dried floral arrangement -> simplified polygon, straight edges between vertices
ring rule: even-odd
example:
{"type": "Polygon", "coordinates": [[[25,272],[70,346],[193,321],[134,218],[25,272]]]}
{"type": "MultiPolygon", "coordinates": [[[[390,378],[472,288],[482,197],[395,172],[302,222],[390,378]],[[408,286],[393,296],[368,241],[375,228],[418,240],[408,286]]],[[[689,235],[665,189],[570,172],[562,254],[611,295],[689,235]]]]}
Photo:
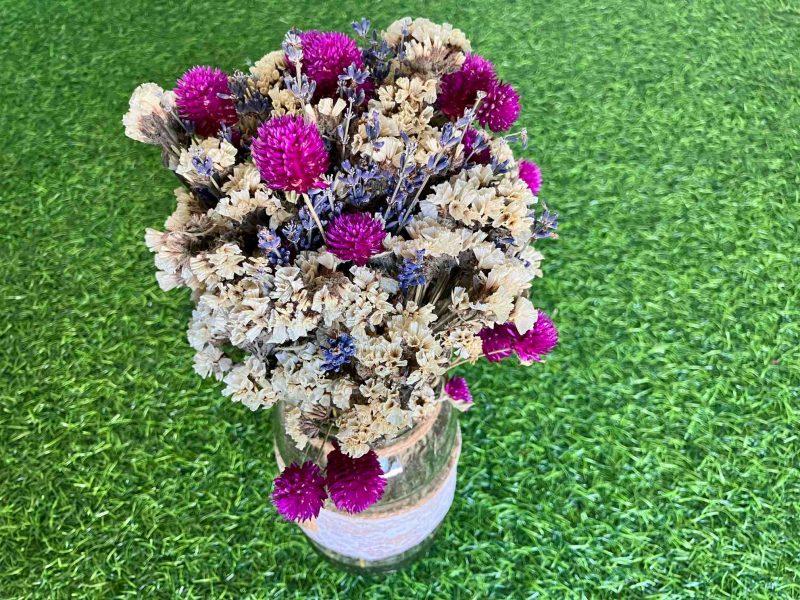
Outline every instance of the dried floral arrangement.
{"type": "Polygon", "coordinates": [[[532,241],[555,236],[557,218],[538,198],[542,175],[534,162],[515,159],[509,143],[526,141],[525,131],[504,135],[520,116],[519,96],[512,86],[500,80],[492,63],[471,51],[470,42],[460,30],[423,19],[403,18],[381,32],[371,31],[368,20],[354,23],[354,38],[338,32],[289,31],[280,49],[266,55],[243,74],[198,65],[185,73],[170,92],[150,82],[135,89],[123,121],[128,137],[161,147],[163,162],[180,179],[176,208],[161,231],[147,230],[146,243],[155,254],[158,282],[164,290],[188,286],[196,304],[187,333],[198,374],[225,382],[224,394],[254,410],[287,402],[286,427],[299,448],[307,448],[308,462],[287,466],[275,482],[273,501],[284,518],[297,521],[315,518],[328,496],[338,509],[358,513],[380,499],[385,483],[373,446],[411,428],[445,400],[467,410],[473,401],[466,380],[447,375],[455,367],[484,357],[493,362],[516,355],[524,365],[539,361],[558,341],[552,320],[528,300],[532,280],[541,275],[542,256],[532,241]],[[334,441],[322,471],[316,449],[324,439],[334,441]]]}

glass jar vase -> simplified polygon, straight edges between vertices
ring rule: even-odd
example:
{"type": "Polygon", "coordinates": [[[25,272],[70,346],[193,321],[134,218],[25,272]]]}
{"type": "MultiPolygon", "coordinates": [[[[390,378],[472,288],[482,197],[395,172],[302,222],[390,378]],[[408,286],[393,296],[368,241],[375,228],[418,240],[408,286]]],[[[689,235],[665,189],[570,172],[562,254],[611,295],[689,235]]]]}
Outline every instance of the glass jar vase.
{"type": "MultiPolygon", "coordinates": [[[[379,444],[376,449],[387,483],[382,500],[357,515],[337,510],[329,499],[316,519],[299,525],[318,552],[340,566],[361,571],[383,572],[397,570],[418,558],[426,551],[452,503],[456,482],[457,463],[460,454],[461,442],[457,413],[448,402],[440,402],[434,413],[402,434],[379,444]]],[[[274,409],[275,454],[279,469],[293,462],[302,463],[305,457],[285,431],[284,422],[285,404],[281,402],[274,409]]],[[[333,448],[328,442],[321,463],[324,468],[324,455],[333,448]]]]}

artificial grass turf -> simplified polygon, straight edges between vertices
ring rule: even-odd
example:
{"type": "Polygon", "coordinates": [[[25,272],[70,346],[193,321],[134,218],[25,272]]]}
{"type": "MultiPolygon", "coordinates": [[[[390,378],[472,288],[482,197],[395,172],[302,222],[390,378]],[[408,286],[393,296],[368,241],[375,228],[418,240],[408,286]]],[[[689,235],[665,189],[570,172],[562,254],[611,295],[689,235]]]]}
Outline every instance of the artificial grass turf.
{"type": "Polygon", "coordinates": [[[2,349],[0,353],[0,597],[520,597],[799,597],[798,402],[800,359],[797,166],[800,10],[789,2],[580,2],[339,2],[248,3],[4,2],[0,14],[4,48],[0,63],[3,185],[0,189],[2,349]],[[337,571],[316,556],[295,527],[278,520],[267,499],[275,469],[268,414],[252,414],[220,396],[219,386],[196,378],[184,334],[191,305],[185,292],[162,293],[155,283],[151,256],[142,243],[145,226],[159,226],[171,210],[174,181],[159,167],[157,151],[125,139],[120,121],[133,87],[144,80],[170,85],[187,67],[201,62],[233,70],[275,48],[289,26],[344,29],[363,14],[382,27],[405,13],[454,22],[521,92],[533,156],[544,170],[543,197],[561,213],[560,241],[540,244],[548,259],[532,296],[536,305],[555,313],[563,342],[544,366],[484,365],[463,369],[476,394],[476,406],[462,421],[464,444],[456,502],[430,554],[409,570],[372,581],[337,571]]]}

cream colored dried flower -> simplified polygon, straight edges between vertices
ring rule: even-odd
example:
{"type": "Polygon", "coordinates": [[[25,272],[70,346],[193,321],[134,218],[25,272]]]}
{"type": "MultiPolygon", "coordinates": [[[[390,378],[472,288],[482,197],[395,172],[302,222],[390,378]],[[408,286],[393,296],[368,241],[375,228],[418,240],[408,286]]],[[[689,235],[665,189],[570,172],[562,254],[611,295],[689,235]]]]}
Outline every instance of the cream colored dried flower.
{"type": "Polygon", "coordinates": [[[218,380],[222,380],[224,374],[230,370],[232,365],[232,361],[224,355],[220,349],[211,345],[206,345],[194,355],[194,369],[203,379],[213,375],[218,380]]]}
{"type": "Polygon", "coordinates": [[[347,105],[345,101],[341,98],[337,98],[335,103],[332,98],[322,98],[316,106],[316,110],[318,114],[323,116],[338,119],[342,114],[347,105]]]}
{"type": "Polygon", "coordinates": [[[454,71],[464,62],[465,53],[471,50],[470,42],[463,33],[448,23],[439,25],[424,18],[413,19],[406,17],[391,24],[383,35],[384,39],[392,46],[403,44],[405,57],[401,64],[402,70],[433,74],[437,76],[454,71]]]}
{"type": "Polygon", "coordinates": [[[177,138],[173,129],[176,121],[174,116],[175,100],[175,94],[171,91],[165,91],[155,83],[145,83],[135,89],[129,101],[129,111],[122,117],[126,136],[140,142],[157,145],[177,145],[177,138]]]}
{"type": "Polygon", "coordinates": [[[197,199],[190,191],[183,187],[179,187],[174,190],[177,202],[175,210],[165,222],[165,228],[169,231],[180,231],[185,229],[187,224],[194,215],[202,214],[206,212],[197,199]]]}
{"type": "Polygon", "coordinates": [[[286,433],[291,437],[298,449],[304,449],[310,440],[303,430],[302,426],[303,418],[302,413],[298,407],[289,407],[284,414],[284,425],[286,433]]]}
{"type": "Polygon", "coordinates": [[[277,50],[267,54],[256,62],[250,69],[250,73],[256,78],[259,91],[263,94],[268,94],[274,84],[280,81],[286,68],[285,53],[281,50],[277,50]]]}
{"type": "Polygon", "coordinates": [[[521,295],[516,301],[514,309],[511,315],[511,320],[515,325],[518,331],[523,334],[533,328],[538,318],[538,310],[534,308],[533,304],[526,295],[521,295]]]}
{"type": "Polygon", "coordinates": [[[267,377],[266,369],[263,363],[255,357],[249,356],[245,362],[235,365],[225,376],[223,380],[227,386],[223,389],[223,394],[235,401],[240,402],[254,411],[260,408],[267,408],[273,405],[278,399],[267,377]]]}
{"type": "Polygon", "coordinates": [[[212,173],[223,173],[235,164],[237,150],[230,142],[216,138],[206,138],[193,141],[189,148],[181,151],[178,164],[175,170],[176,174],[183,177],[190,183],[196,185],[207,183],[212,173]]]}
{"type": "Polygon", "coordinates": [[[270,88],[267,94],[272,103],[272,109],[271,116],[274,117],[287,114],[292,115],[303,114],[303,102],[298,98],[289,90],[280,83],[270,88]]]}
{"type": "Polygon", "coordinates": [[[202,283],[211,288],[218,286],[224,280],[229,280],[243,273],[242,263],[245,258],[237,245],[232,243],[226,243],[213,252],[206,252],[194,257],[190,261],[190,267],[192,272],[202,283]]]}

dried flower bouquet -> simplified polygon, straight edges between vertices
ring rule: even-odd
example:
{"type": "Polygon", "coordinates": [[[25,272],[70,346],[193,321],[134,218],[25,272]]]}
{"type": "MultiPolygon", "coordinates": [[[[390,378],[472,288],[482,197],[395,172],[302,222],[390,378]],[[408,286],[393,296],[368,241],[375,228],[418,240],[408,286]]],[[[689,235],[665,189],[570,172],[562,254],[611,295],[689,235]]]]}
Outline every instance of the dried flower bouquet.
{"type": "Polygon", "coordinates": [[[355,39],[339,32],[289,31],[281,48],[264,56],[246,72],[226,73],[204,65],[187,70],[170,92],[150,82],[135,89],[123,121],[128,137],[161,147],[164,165],[180,179],[176,208],[161,231],[147,230],[146,243],[155,254],[158,282],[164,290],[188,286],[196,304],[188,330],[198,374],[225,382],[224,394],[254,410],[270,407],[280,399],[289,405],[285,426],[299,448],[308,448],[306,463],[289,465],[276,480],[273,500],[281,515],[298,522],[316,517],[328,496],[339,510],[359,512],[380,499],[385,483],[373,446],[412,427],[444,400],[468,409],[473,399],[463,377],[446,378],[449,370],[484,357],[493,362],[516,355],[524,365],[538,361],[556,345],[558,335],[551,320],[528,300],[532,280],[540,275],[541,254],[532,246],[533,240],[555,236],[556,216],[537,200],[542,179],[535,163],[514,158],[509,143],[526,140],[526,133],[504,134],[520,116],[519,95],[499,78],[492,63],[471,51],[470,42],[460,30],[423,19],[403,18],[378,34],[365,19],[354,24],[355,39]],[[335,442],[322,471],[316,449],[320,437],[335,442]]]}

